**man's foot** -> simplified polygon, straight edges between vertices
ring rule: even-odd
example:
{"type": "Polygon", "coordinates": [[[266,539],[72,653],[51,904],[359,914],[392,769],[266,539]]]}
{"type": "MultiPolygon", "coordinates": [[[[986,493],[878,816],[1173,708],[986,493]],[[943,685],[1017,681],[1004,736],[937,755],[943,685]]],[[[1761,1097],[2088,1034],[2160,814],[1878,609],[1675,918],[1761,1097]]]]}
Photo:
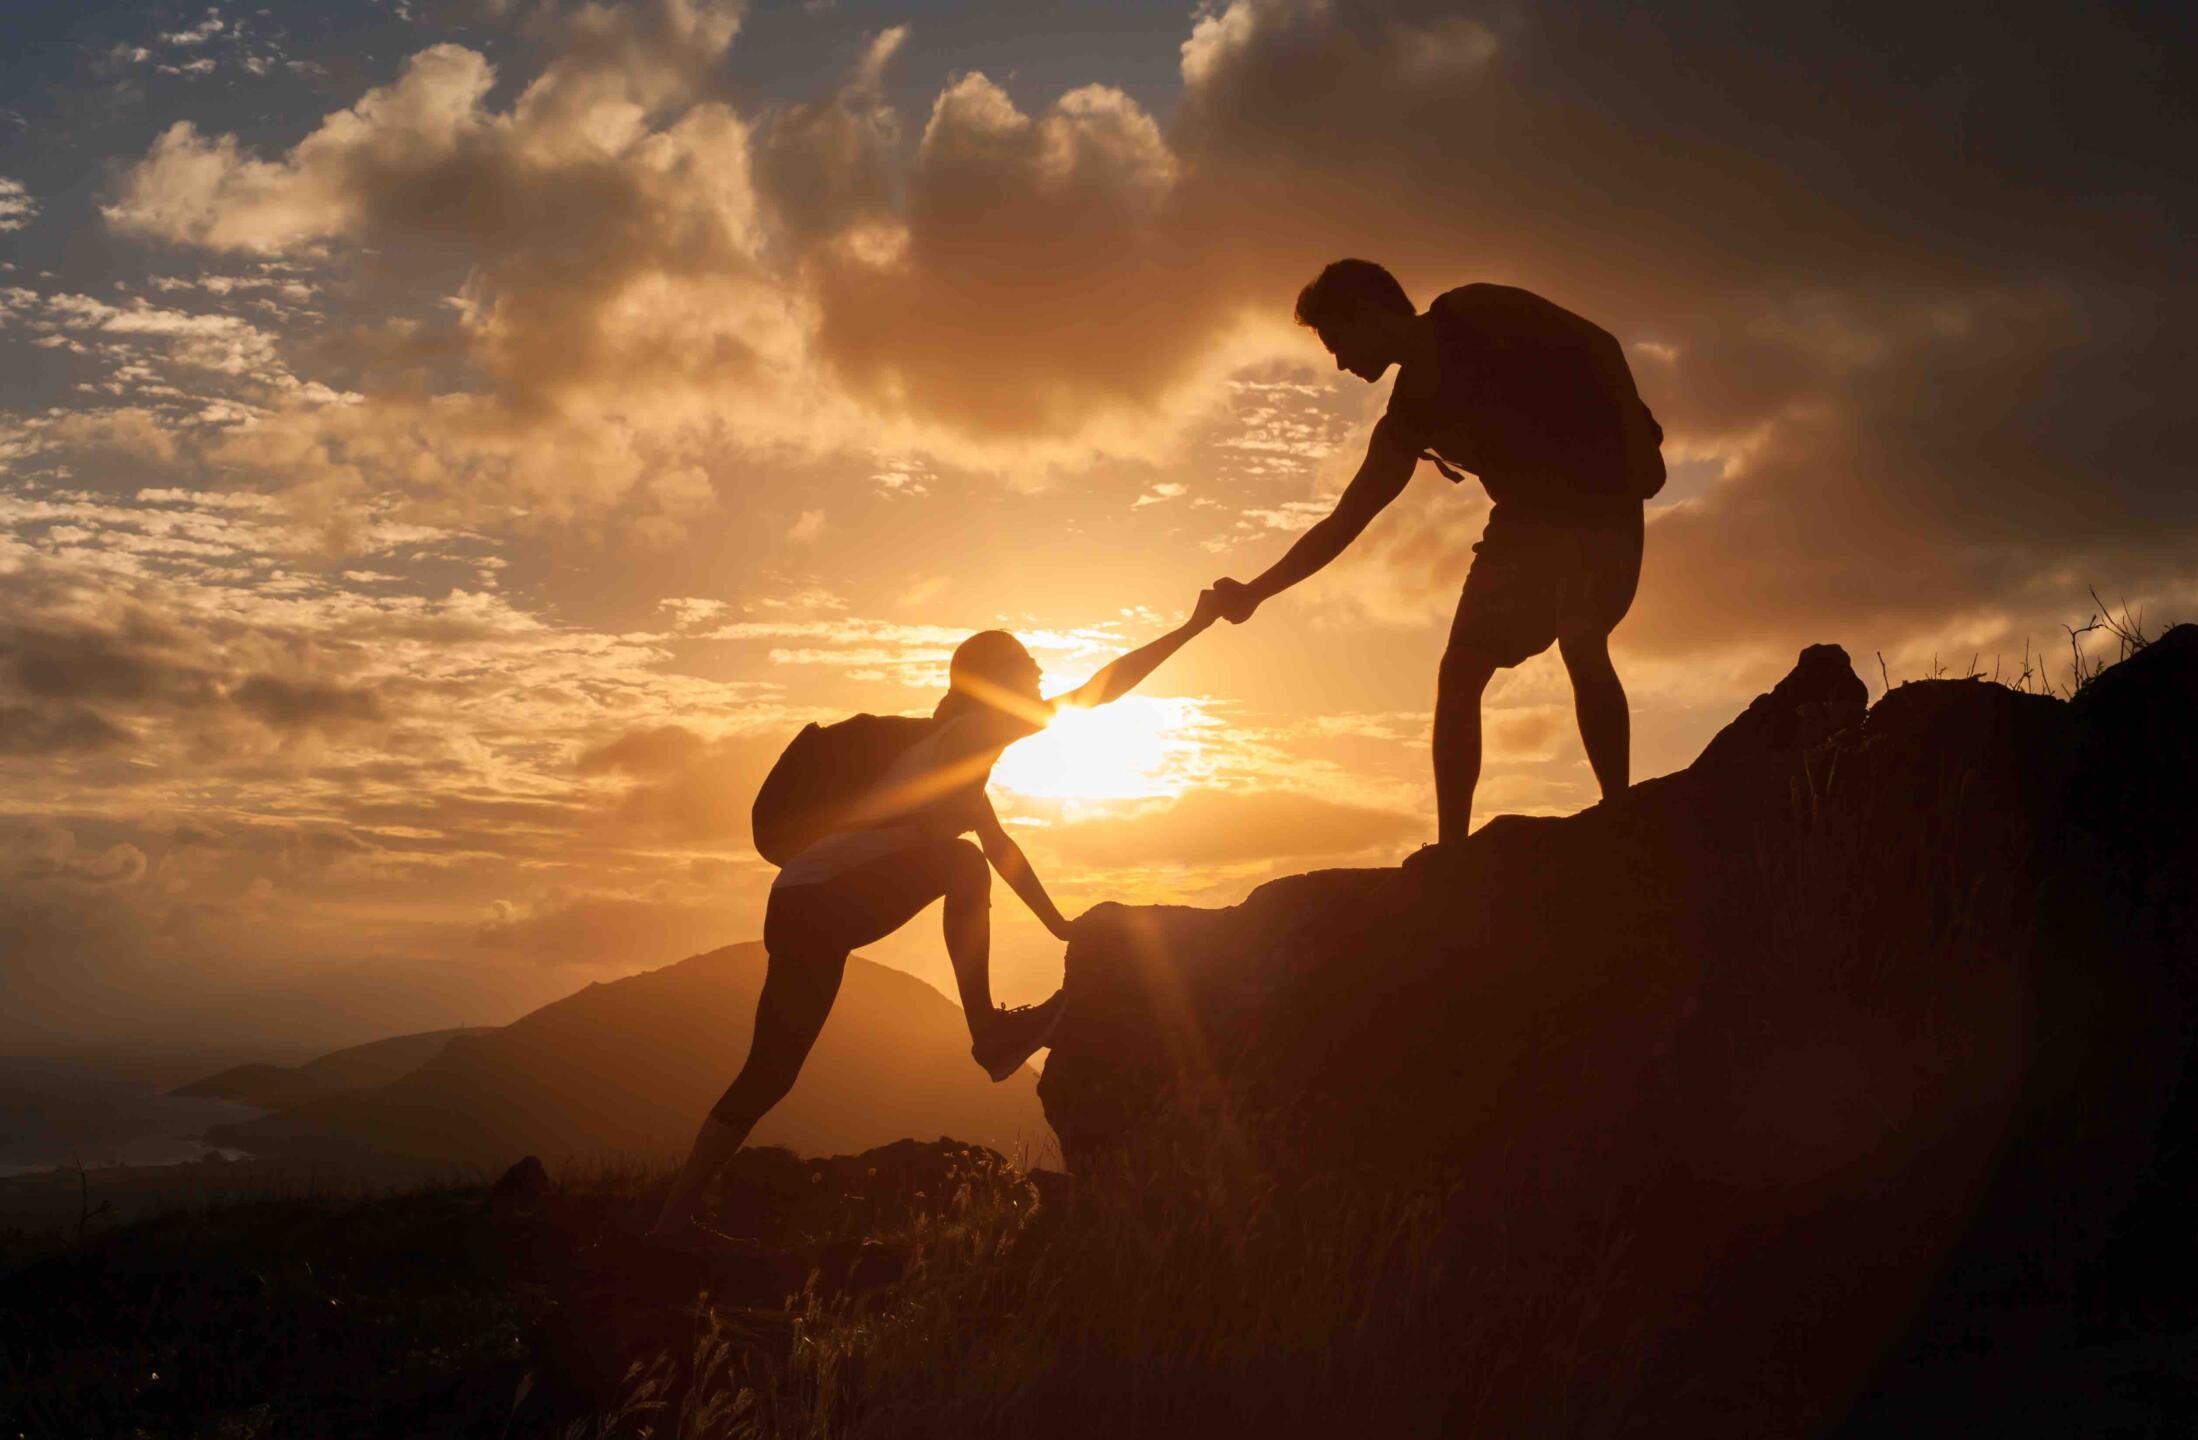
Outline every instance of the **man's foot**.
{"type": "Polygon", "coordinates": [[[1401,862],[1400,869],[1407,874],[1414,874],[1454,856],[1456,852],[1454,847],[1449,847],[1438,841],[1421,845],[1401,862]]]}
{"type": "Polygon", "coordinates": [[[1038,1005],[1009,1008],[996,1006],[983,1035],[972,1047],[972,1056],[995,1082],[1003,1081],[1015,1074],[1036,1051],[1048,1044],[1062,1014],[1064,994],[1057,990],[1053,996],[1038,1005]]]}

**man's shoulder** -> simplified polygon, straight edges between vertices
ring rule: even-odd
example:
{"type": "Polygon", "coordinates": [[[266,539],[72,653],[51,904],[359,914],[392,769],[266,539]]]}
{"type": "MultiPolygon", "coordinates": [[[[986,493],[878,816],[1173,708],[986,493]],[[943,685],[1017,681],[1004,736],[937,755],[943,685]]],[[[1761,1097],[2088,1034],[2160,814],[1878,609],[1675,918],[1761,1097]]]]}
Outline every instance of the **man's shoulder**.
{"type": "Polygon", "coordinates": [[[1519,287],[1486,282],[1473,282],[1442,293],[1430,304],[1429,312],[1447,321],[1504,330],[1573,319],[1571,312],[1535,292],[1519,287]]]}

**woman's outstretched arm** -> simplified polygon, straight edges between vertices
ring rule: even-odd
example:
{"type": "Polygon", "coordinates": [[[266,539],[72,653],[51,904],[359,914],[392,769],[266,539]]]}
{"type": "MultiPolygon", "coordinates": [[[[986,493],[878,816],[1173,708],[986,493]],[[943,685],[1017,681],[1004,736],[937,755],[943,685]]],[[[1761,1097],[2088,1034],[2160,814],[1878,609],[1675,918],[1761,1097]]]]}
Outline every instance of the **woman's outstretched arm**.
{"type": "Polygon", "coordinates": [[[1194,636],[1211,626],[1220,614],[1218,597],[1213,589],[1201,592],[1191,617],[1175,629],[1109,663],[1078,688],[1048,702],[1055,708],[1092,708],[1112,701],[1131,691],[1194,636]]]}
{"type": "Polygon", "coordinates": [[[995,870],[1056,939],[1066,942],[1070,939],[1070,923],[1054,903],[1017,843],[1007,834],[987,800],[975,826],[981,848],[995,870]]]}

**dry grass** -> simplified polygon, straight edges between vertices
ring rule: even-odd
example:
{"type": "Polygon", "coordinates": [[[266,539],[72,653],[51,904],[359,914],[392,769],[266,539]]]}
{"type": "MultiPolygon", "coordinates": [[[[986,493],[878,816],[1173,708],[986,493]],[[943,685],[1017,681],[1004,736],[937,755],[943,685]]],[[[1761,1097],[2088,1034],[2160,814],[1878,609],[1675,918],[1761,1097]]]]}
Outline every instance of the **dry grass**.
{"type": "Polygon", "coordinates": [[[757,1346],[720,1316],[705,1320],[693,1353],[634,1366],[619,1406],[564,1431],[567,1440],[678,1436],[682,1440],[865,1440],[871,1437],[1432,1434],[1470,1426],[1494,1397],[1528,1387],[1559,1402],[1543,1412],[1542,1434],[1603,1433],[1627,1398],[1622,1365],[1600,1356],[1595,1386],[1574,1385],[1576,1351],[1610,1285],[1621,1244],[1603,1248],[1594,1274],[1558,1276],[1505,1256],[1502,1235],[1480,1234],[1468,1269],[1459,1237],[1445,1227],[1455,1194],[1443,1185],[1403,1192],[1333,1175],[1298,1184],[1215,1140],[1211,1118],[1177,1114],[1138,1147],[1073,1180],[1052,1176],[1043,1201],[1031,1179],[1014,1169],[968,1172],[941,1207],[878,1239],[910,1245],[912,1264],[900,1284],[871,1296],[824,1300],[813,1287],[799,1301],[792,1344],[757,1346]]]}

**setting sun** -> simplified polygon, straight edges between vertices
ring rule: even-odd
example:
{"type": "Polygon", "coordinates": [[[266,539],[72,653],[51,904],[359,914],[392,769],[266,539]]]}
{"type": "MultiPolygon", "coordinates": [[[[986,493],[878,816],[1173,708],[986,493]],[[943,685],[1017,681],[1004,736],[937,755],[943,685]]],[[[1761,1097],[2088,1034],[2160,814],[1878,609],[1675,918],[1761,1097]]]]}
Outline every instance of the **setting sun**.
{"type": "Polygon", "coordinates": [[[1008,748],[994,769],[993,780],[1001,788],[1026,797],[1069,800],[1115,800],[1172,797],[1184,789],[1188,772],[1203,748],[1195,735],[1195,705],[1189,701],[1130,697],[1098,709],[1063,709],[1046,729],[1008,748]]]}

